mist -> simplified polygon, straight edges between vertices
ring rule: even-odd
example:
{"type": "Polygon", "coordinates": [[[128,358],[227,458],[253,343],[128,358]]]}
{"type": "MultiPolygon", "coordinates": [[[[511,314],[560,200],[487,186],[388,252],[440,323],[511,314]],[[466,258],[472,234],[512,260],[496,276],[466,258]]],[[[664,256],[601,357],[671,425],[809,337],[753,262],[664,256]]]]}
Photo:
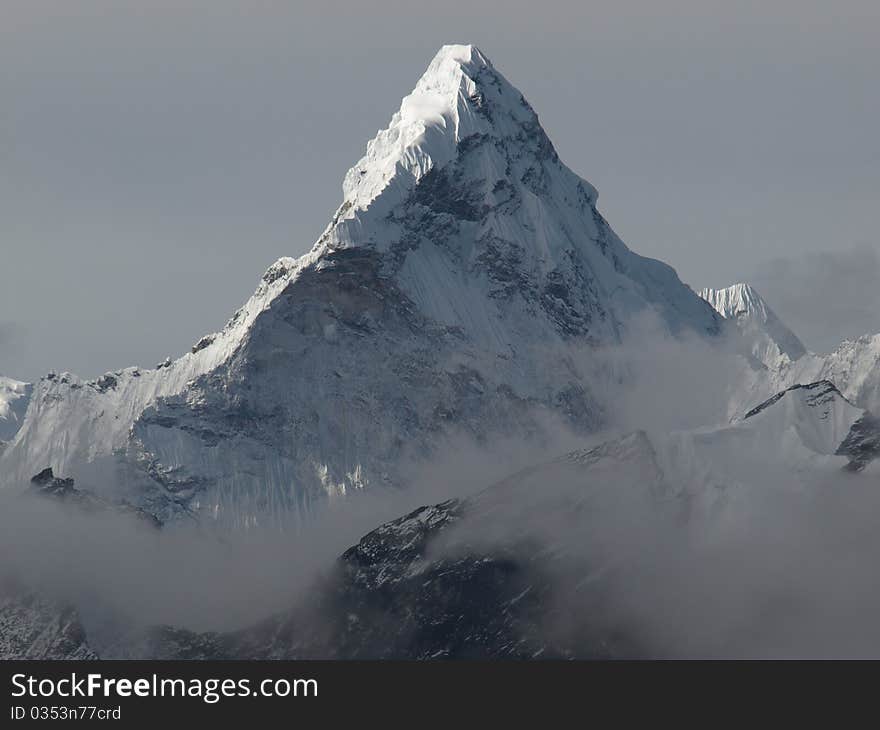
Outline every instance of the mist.
{"type": "Polygon", "coordinates": [[[802,338],[808,348],[818,352],[831,352],[843,340],[880,332],[880,287],[876,286],[880,278],[880,254],[875,246],[863,245],[840,251],[827,250],[792,256],[774,258],[755,271],[750,280],[783,320],[802,338]]]}
{"type": "Polygon", "coordinates": [[[620,436],[637,430],[645,434],[645,451],[629,447],[620,460],[578,467],[576,459],[549,462],[512,476],[479,494],[466,518],[433,546],[432,558],[499,552],[516,555],[532,572],[536,586],[549,581],[552,597],[545,609],[544,635],[581,656],[596,656],[598,645],[610,644],[621,656],[651,658],[865,658],[880,655],[880,632],[875,621],[880,602],[880,581],[875,557],[880,549],[880,482],[877,468],[858,475],[842,471],[843,460],[816,455],[809,468],[789,464],[769,446],[748,447],[744,441],[727,440],[695,460],[676,437],[678,430],[724,423],[726,387],[745,362],[737,356],[738,344],[733,338],[714,342],[693,335],[673,339],[658,333],[649,316],[630,325],[631,338],[621,346],[593,353],[590,363],[597,371],[613,372],[618,387],[605,383],[610,427],[600,435],[613,445],[630,441],[620,436]]]}
{"type": "MultiPolygon", "coordinates": [[[[119,630],[165,624],[195,631],[229,631],[247,626],[302,601],[341,553],[374,528],[420,506],[472,494],[511,472],[585,442],[548,415],[545,423],[549,439],[538,443],[504,437],[478,445],[464,434],[450,434],[429,463],[410,458],[400,467],[408,487],[351,491],[343,501],[327,502],[304,520],[291,517],[286,524],[232,531],[184,518],[159,529],[108,504],[106,509],[84,511],[80,506],[14,489],[0,493],[0,578],[11,577],[31,591],[77,608],[94,642],[120,641],[119,630]]],[[[94,464],[71,469],[78,489],[110,498],[114,490],[113,476],[103,475],[94,464]]],[[[125,494],[125,485],[115,484],[116,494],[125,494]]]]}
{"type": "Polygon", "coordinates": [[[0,573],[12,575],[42,595],[76,606],[96,646],[113,644],[134,628],[164,624],[200,631],[227,631],[244,627],[307,600],[341,553],[370,530],[417,507],[457,497],[467,498],[466,518],[451,533],[431,546],[428,560],[463,551],[529,550],[523,557],[552,586],[543,629],[549,637],[589,654],[585,637],[625,636],[623,654],[650,657],[847,657],[880,655],[880,629],[875,627],[880,601],[880,578],[873,564],[880,549],[880,501],[876,473],[844,474],[833,460],[818,460],[812,472],[794,471],[762,453],[729,446],[729,453],[714,452],[711,464],[687,461],[676,449],[676,432],[724,423],[729,386],[743,363],[733,339],[661,334],[652,315],[629,322],[627,339],[618,346],[569,352],[573,367],[590,376],[596,408],[606,415],[605,429],[589,434],[577,433],[548,414],[541,439],[506,438],[477,443],[465,434],[451,434],[428,462],[414,459],[404,467],[405,489],[368,489],[321,508],[308,523],[230,533],[187,522],[154,529],[113,510],[88,514],[71,506],[20,494],[5,494],[0,509],[0,573]],[[614,441],[636,430],[646,435],[624,459],[587,467],[576,460],[555,461],[560,455],[614,441]]]}

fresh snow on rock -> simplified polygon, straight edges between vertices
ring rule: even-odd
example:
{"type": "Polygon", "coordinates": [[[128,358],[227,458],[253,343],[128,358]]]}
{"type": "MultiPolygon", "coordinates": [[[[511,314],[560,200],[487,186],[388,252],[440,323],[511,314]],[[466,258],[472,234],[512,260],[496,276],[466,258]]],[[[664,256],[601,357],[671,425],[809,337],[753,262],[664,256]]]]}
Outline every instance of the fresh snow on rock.
{"type": "Polygon", "coordinates": [[[88,644],[85,631],[74,608],[22,590],[17,586],[9,584],[0,587],[0,660],[87,660],[98,658],[88,644]]]}
{"type": "Polygon", "coordinates": [[[848,398],[858,405],[880,414],[880,334],[873,334],[842,342],[833,352],[825,355],[815,355],[798,362],[789,378],[796,378],[802,382],[812,379],[828,379],[835,383],[848,398]]]}

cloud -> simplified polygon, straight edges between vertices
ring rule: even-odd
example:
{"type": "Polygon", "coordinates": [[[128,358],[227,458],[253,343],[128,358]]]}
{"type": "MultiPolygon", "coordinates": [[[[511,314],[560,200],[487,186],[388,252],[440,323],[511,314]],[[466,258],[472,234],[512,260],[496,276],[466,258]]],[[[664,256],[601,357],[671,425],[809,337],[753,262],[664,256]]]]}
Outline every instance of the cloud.
{"type": "Polygon", "coordinates": [[[876,656],[880,650],[880,631],[875,627],[880,597],[874,557],[880,550],[876,519],[880,502],[874,477],[824,470],[810,483],[738,446],[722,459],[713,451],[713,468],[735,461],[744,483],[712,480],[707,472],[674,467],[684,456],[663,447],[663,432],[712,422],[723,409],[733,359],[725,341],[713,344],[695,336],[672,340],[657,333],[649,317],[630,324],[628,340],[621,347],[587,351],[573,357],[575,367],[592,370],[611,431],[584,439],[551,422],[547,444],[510,440],[485,447],[463,436],[451,438],[430,465],[412,463],[409,490],[369,490],[316,514],[313,522],[285,532],[263,530],[221,535],[193,525],[170,526],[164,531],[134,529],[117,515],[82,515],[52,503],[6,495],[0,510],[0,573],[11,572],[51,597],[73,602],[80,610],[96,649],[114,641],[114,626],[165,623],[198,630],[239,628],[308,599],[334,558],[371,528],[420,506],[471,494],[513,472],[632,429],[648,430],[667,489],[654,491],[653,461],[643,449],[618,468],[582,470],[568,462],[529,471],[516,486],[479,498],[474,520],[464,519],[455,538],[491,551],[525,544],[529,563],[537,556],[563,556],[540,566],[552,583],[542,611],[546,631],[564,643],[621,631],[637,655],[672,657],[876,656]]]}
{"type": "Polygon", "coordinates": [[[821,352],[831,351],[844,339],[851,339],[864,334],[880,332],[880,254],[875,247],[864,246],[842,251],[828,251],[808,253],[798,257],[775,258],[754,273],[751,282],[785,323],[804,341],[808,348],[821,352]]]}

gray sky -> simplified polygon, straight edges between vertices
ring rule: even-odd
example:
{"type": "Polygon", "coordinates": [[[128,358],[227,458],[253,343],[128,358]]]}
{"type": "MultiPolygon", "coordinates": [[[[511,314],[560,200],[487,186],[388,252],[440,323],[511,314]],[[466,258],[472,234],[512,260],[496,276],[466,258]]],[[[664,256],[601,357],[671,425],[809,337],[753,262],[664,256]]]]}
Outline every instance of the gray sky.
{"type": "MultiPolygon", "coordinates": [[[[851,286],[852,261],[876,262],[880,171],[880,5],[875,0],[726,2],[703,0],[589,2],[445,0],[441,2],[280,2],[68,0],[0,0],[0,373],[33,380],[53,368],[89,376],[130,364],[148,365],[184,351],[205,332],[216,330],[253,290],[262,271],[280,255],[297,255],[310,247],[340,201],[342,176],[417,80],[440,44],[475,42],[531,101],[565,162],[600,189],[600,208],[631,249],[666,260],[695,288],[752,278],[784,319],[797,319],[807,303],[842,292],[853,300],[876,280],[851,286]]],[[[808,346],[824,348],[852,321],[845,305],[835,315],[790,322],[808,346]]],[[[880,331],[880,307],[859,307],[859,326],[880,331]]]]}

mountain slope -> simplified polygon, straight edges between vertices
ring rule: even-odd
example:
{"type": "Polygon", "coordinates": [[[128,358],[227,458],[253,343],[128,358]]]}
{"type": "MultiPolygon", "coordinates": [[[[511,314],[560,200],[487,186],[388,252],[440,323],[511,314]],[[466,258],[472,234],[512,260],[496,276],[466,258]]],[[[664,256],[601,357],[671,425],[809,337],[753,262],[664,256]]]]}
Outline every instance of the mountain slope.
{"type": "Polygon", "coordinates": [[[16,434],[22,425],[32,390],[31,384],[18,381],[0,375],[0,449],[4,442],[10,441],[16,434]]]}
{"type": "Polygon", "coordinates": [[[48,465],[74,476],[84,463],[100,463],[132,492],[121,496],[165,519],[192,513],[239,527],[308,513],[316,504],[366,486],[400,484],[399,463],[435,454],[447,436],[461,432],[477,440],[507,434],[539,438],[549,415],[578,431],[594,430],[604,417],[572,354],[590,346],[620,341],[632,316],[652,310],[668,332],[718,333],[720,318],[663,263],[638,256],[624,246],[596,209],[596,190],[562,164],[531,107],[479,50],[471,46],[444,46],[391,120],[344,179],[342,204],[312,250],[300,259],[281,258],[265,274],[256,293],[220,332],[202,338],[187,355],[151,370],[129,368],[87,382],[68,374],[50,375],[38,384],[23,428],[4,456],[2,466],[13,479],[23,480],[48,465]]]}
{"type": "MultiPolygon", "coordinates": [[[[679,455],[690,454],[678,463],[688,471],[697,473],[701,470],[689,468],[700,463],[703,473],[712,472],[717,480],[747,484],[757,478],[761,482],[796,483],[803,474],[808,480],[821,473],[828,474],[848,467],[852,457],[840,449],[855,427],[866,415],[866,411],[850,403],[831,382],[826,380],[803,385],[795,385],[776,394],[747,412],[743,418],[725,427],[697,430],[674,435],[672,439],[679,455]]],[[[694,476],[691,480],[698,490],[701,477],[694,476]]],[[[865,465],[870,460],[865,454],[865,465]]]]}

